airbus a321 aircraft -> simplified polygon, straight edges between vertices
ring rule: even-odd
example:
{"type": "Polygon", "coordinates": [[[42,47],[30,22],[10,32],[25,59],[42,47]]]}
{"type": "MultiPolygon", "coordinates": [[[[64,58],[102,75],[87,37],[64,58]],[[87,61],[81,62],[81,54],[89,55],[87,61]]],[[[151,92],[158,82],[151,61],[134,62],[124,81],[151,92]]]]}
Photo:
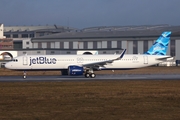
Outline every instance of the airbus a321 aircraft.
{"type": "Polygon", "coordinates": [[[83,73],[86,78],[90,77],[95,79],[96,75],[93,71],[102,70],[118,70],[129,69],[140,68],[149,66],[157,64],[165,61],[169,58],[171,58],[171,56],[167,56],[166,53],[168,46],[171,32],[167,31],[169,32],[163,32],[162,34],[147,52],[143,54],[125,54],[126,50],[125,48],[120,55],[67,55],[28,55],[20,56],[15,58],[11,61],[6,64],[5,65],[6,68],[13,70],[20,70],[24,71],[24,77],[25,79],[26,77],[26,73],[25,71],[34,70],[38,70],[42,71],[47,70],[59,70],[63,72],[61,73],[67,73],[72,76],[83,75],[83,73]]]}

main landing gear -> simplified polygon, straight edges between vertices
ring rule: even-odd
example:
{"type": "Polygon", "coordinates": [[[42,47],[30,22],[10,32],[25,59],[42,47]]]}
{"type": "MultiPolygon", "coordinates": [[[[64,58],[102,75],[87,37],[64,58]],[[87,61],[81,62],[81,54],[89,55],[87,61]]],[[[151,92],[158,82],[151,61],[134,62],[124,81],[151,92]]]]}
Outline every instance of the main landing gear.
{"type": "Polygon", "coordinates": [[[96,74],[92,71],[94,70],[90,69],[86,71],[85,74],[86,79],[87,78],[92,77],[90,78],[95,78],[96,76],[96,74]]]}
{"type": "Polygon", "coordinates": [[[23,71],[23,78],[26,79],[26,71],[23,71]]]}

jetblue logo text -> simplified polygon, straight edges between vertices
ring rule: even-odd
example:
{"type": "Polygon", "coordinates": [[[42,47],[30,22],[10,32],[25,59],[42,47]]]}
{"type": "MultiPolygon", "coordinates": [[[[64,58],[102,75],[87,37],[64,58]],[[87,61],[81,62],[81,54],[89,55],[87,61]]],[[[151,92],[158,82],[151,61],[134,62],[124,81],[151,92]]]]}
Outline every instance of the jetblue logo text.
{"type": "Polygon", "coordinates": [[[30,66],[34,64],[56,64],[56,61],[58,61],[54,58],[41,57],[31,58],[30,56],[30,62],[29,66],[30,66]]]}

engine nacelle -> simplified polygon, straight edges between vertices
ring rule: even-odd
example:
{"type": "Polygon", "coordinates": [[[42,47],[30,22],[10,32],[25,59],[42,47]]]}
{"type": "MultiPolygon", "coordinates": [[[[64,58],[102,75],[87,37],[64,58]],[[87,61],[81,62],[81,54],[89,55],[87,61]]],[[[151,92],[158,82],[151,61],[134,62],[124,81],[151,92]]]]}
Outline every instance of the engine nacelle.
{"type": "Polygon", "coordinates": [[[74,76],[83,75],[84,71],[83,67],[77,66],[69,66],[68,69],[68,74],[72,76],[74,76]]]}

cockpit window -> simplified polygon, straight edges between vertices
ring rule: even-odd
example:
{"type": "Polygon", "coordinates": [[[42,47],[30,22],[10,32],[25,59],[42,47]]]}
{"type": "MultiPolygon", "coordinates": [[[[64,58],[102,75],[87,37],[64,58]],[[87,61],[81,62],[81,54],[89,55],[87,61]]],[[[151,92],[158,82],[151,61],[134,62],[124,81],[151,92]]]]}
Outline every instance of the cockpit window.
{"type": "Polygon", "coordinates": [[[16,59],[11,60],[14,62],[18,62],[18,60],[16,59]]]}

